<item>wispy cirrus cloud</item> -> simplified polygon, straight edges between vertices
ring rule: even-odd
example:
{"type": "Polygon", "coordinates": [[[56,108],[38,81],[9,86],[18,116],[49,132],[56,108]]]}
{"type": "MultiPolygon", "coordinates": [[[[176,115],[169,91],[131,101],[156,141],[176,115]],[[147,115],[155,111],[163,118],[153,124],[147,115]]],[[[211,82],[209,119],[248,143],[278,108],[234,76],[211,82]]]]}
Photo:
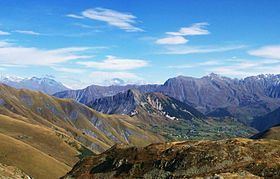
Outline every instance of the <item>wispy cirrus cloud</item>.
{"type": "Polygon", "coordinates": [[[84,69],[74,68],[58,67],[52,67],[52,69],[54,69],[56,71],[66,73],[83,73],[87,70],[84,69]]]}
{"type": "Polygon", "coordinates": [[[276,59],[280,60],[280,45],[273,45],[269,46],[265,46],[258,49],[252,50],[251,49],[248,53],[251,55],[259,57],[268,58],[276,59]]]}
{"type": "Polygon", "coordinates": [[[165,33],[169,35],[180,36],[186,36],[203,35],[207,35],[211,33],[206,29],[205,29],[209,24],[205,22],[200,22],[202,23],[195,23],[193,24],[189,27],[184,27],[180,28],[178,32],[167,32],[165,33]]]}
{"type": "Polygon", "coordinates": [[[217,73],[222,75],[226,75],[238,77],[244,77],[253,75],[264,74],[272,73],[277,74],[279,73],[280,66],[280,62],[277,60],[271,59],[251,60],[241,59],[240,59],[233,61],[229,61],[232,63],[228,64],[226,63],[216,67],[210,68],[208,68],[208,72],[212,72],[217,73]]]}
{"type": "Polygon", "coordinates": [[[111,70],[129,70],[147,66],[148,64],[149,63],[145,60],[137,59],[132,59],[120,58],[113,56],[106,56],[108,57],[104,60],[99,62],[91,61],[85,61],[77,62],[78,64],[83,65],[89,68],[93,68],[111,70]]]}
{"type": "Polygon", "coordinates": [[[10,33],[5,31],[1,31],[0,29],[0,36],[3,35],[10,35],[10,33]]]}
{"type": "Polygon", "coordinates": [[[79,19],[84,19],[85,17],[80,15],[72,14],[67,14],[66,17],[74,18],[79,19]]]}
{"type": "Polygon", "coordinates": [[[203,67],[208,66],[216,66],[221,64],[221,62],[217,61],[207,61],[203,62],[191,64],[175,65],[168,66],[168,68],[180,69],[189,68],[201,67],[205,66],[203,67]]]}
{"type": "Polygon", "coordinates": [[[42,35],[40,33],[30,30],[15,30],[14,32],[21,33],[19,34],[33,35],[37,35],[35,36],[42,35]]]}
{"type": "Polygon", "coordinates": [[[44,66],[56,64],[65,62],[73,60],[86,59],[93,57],[89,55],[82,55],[81,53],[86,51],[90,49],[90,47],[71,47],[55,49],[47,50],[34,47],[25,47],[3,41],[0,41],[0,63],[12,65],[39,65],[44,66]]]}
{"type": "Polygon", "coordinates": [[[188,54],[205,53],[222,52],[234,50],[241,49],[247,47],[244,45],[232,45],[228,46],[184,46],[166,47],[166,50],[161,54],[170,54],[183,55],[188,54]]]}
{"type": "Polygon", "coordinates": [[[175,36],[173,37],[169,37],[163,38],[156,40],[156,44],[167,44],[171,45],[169,44],[173,45],[180,44],[184,44],[188,42],[188,40],[183,37],[179,36],[175,36]]]}
{"type": "Polygon", "coordinates": [[[229,63],[227,63],[217,67],[213,68],[209,68],[209,72],[210,71],[224,75],[229,75],[239,77],[243,77],[252,75],[273,73],[276,74],[280,73],[279,72],[280,66],[280,46],[278,45],[267,45],[269,46],[264,46],[257,49],[255,49],[248,51],[248,54],[252,56],[259,57],[262,59],[249,60],[247,59],[240,59],[236,58],[228,60],[225,61],[229,63]]]}
{"type": "Polygon", "coordinates": [[[123,84],[140,84],[144,83],[142,78],[135,74],[130,72],[122,71],[104,72],[106,71],[95,71],[90,74],[90,76],[93,80],[94,85],[95,84],[102,85],[112,85],[116,82],[114,81],[122,81],[123,84]]]}
{"type": "Polygon", "coordinates": [[[145,30],[135,26],[137,17],[129,13],[126,13],[117,11],[110,9],[103,8],[97,7],[99,8],[88,9],[84,10],[81,14],[81,15],[72,14],[68,14],[67,17],[75,18],[78,19],[82,19],[87,18],[93,20],[105,22],[110,25],[115,27],[119,28],[128,32],[140,32],[145,30]]]}
{"type": "Polygon", "coordinates": [[[206,35],[211,33],[206,29],[205,29],[209,24],[205,22],[200,22],[202,23],[195,23],[193,24],[189,27],[183,27],[178,30],[180,31],[174,32],[167,32],[165,33],[169,36],[162,38],[161,38],[155,41],[156,44],[167,45],[172,45],[185,44],[189,41],[186,38],[186,36],[202,35],[206,35]]]}

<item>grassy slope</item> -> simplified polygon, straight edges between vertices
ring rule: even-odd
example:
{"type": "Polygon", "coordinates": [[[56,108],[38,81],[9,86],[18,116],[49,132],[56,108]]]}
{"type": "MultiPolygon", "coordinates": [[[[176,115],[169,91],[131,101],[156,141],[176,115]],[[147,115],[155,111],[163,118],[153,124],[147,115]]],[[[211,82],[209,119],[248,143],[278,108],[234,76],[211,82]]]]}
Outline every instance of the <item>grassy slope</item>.
{"type": "Polygon", "coordinates": [[[19,90],[0,84],[0,163],[13,166],[20,169],[30,176],[37,178],[57,178],[64,175],[82,156],[92,154],[92,152],[83,146],[91,147],[96,152],[100,152],[106,150],[116,143],[124,143],[141,146],[147,145],[153,142],[164,140],[153,133],[145,131],[134,125],[134,120],[128,116],[116,115],[107,115],[101,114],[85,106],[70,100],[60,99],[38,92],[27,90],[19,90]]]}
{"type": "Polygon", "coordinates": [[[126,143],[134,145],[144,145],[155,142],[162,141],[162,138],[150,132],[145,131],[138,127],[135,127],[133,120],[131,120],[129,116],[115,115],[105,115],[97,112],[85,106],[71,100],[65,99],[60,99],[37,92],[26,90],[17,90],[4,85],[0,85],[0,98],[4,101],[0,107],[0,113],[34,124],[42,125],[47,127],[54,128],[61,132],[70,134],[87,146],[91,147],[94,151],[99,152],[104,151],[117,142],[118,143],[126,143]],[[139,137],[143,138],[145,142],[142,140],[134,140],[139,137]]]}
{"type": "Polygon", "coordinates": [[[0,178],[3,179],[30,179],[30,177],[22,171],[16,167],[12,166],[8,166],[0,163],[0,178]]]}
{"type": "MultiPolygon", "coordinates": [[[[25,143],[37,149],[67,165],[71,166],[79,160],[78,155],[79,155],[78,150],[79,148],[72,147],[62,140],[55,131],[48,128],[37,125],[31,124],[2,115],[0,115],[0,133],[12,137],[25,143]]],[[[68,140],[71,140],[70,136],[68,140]]],[[[76,144],[79,145],[79,143],[76,144]]]]}
{"type": "Polygon", "coordinates": [[[25,172],[29,175],[36,178],[57,178],[61,176],[67,172],[70,168],[70,167],[48,155],[25,143],[3,134],[0,134],[0,162],[9,165],[17,166],[17,167],[25,172]]]}

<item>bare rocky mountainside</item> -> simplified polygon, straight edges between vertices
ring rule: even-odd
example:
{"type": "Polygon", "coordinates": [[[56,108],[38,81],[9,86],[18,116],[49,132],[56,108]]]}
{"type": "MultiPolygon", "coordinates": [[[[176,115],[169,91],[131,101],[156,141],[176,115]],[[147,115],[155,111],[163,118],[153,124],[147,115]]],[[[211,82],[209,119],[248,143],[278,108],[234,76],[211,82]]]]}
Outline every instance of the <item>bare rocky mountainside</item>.
{"type": "Polygon", "coordinates": [[[198,177],[229,178],[256,178],[263,177],[268,178],[272,177],[277,178],[280,176],[280,141],[276,140],[258,140],[242,139],[231,139],[215,141],[187,141],[167,143],[157,144],[153,144],[143,148],[132,147],[128,147],[116,145],[102,154],[86,158],[77,163],[74,167],[64,178],[142,178],[194,178],[198,177]]]}
{"type": "Polygon", "coordinates": [[[91,103],[97,99],[115,95],[118,93],[126,91],[129,89],[138,89],[141,93],[154,92],[160,92],[192,106],[204,114],[214,117],[220,117],[231,116],[236,118],[244,123],[249,124],[254,117],[261,116],[274,110],[280,106],[280,75],[261,75],[249,77],[242,79],[233,79],[213,74],[200,78],[187,77],[181,76],[169,79],[162,85],[145,85],[137,86],[133,85],[121,86],[115,86],[103,87],[94,85],[81,90],[73,90],[56,93],[55,96],[62,98],[70,98],[85,104],[91,103]]]}

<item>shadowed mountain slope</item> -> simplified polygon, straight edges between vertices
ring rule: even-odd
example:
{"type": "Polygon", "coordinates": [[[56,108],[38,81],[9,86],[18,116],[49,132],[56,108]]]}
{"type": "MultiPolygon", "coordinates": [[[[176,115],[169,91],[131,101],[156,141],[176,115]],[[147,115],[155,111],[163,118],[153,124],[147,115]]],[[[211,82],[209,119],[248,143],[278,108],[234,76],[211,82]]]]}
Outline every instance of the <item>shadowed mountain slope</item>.
{"type": "Polygon", "coordinates": [[[280,140],[280,124],[275,126],[274,126],[269,129],[266,130],[255,135],[250,138],[255,139],[271,139],[280,140]]]}
{"type": "Polygon", "coordinates": [[[263,131],[268,129],[273,126],[280,124],[280,107],[275,110],[263,116],[258,117],[253,120],[251,125],[255,128],[259,130],[259,131],[263,131]]]}

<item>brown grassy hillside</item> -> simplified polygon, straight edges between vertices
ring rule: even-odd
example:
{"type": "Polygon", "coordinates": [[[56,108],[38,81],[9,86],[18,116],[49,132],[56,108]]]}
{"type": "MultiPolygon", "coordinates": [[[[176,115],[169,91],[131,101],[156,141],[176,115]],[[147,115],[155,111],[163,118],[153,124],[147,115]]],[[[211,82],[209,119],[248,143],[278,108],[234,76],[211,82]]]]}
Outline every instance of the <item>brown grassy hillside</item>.
{"type": "Polygon", "coordinates": [[[146,145],[155,142],[162,141],[162,138],[150,132],[145,131],[135,125],[133,120],[128,116],[118,115],[107,115],[99,113],[83,105],[71,100],[64,99],[60,99],[38,92],[26,90],[18,90],[4,85],[0,85],[0,113],[11,117],[25,121],[29,123],[45,126],[70,135],[96,152],[100,152],[105,150],[116,143],[123,143],[135,145],[146,145]],[[140,140],[135,140],[136,137],[140,140]]]}
{"type": "Polygon", "coordinates": [[[27,90],[19,90],[0,84],[0,163],[13,166],[20,169],[27,174],[36,178],[58,178],[63,175],[81,158],[85,156],[104,151],[116,143],[124,143],[128,145],[134,145],[143,146],[155,142],[163,141],[163,138],[151,132],[144,130],[137,126],[134,120],[128,116],[118,115],[105,115],[97,112],[85,106],[71,100],[60,99],[38,92],[27,90]]]}
{"type": "Polygon", "coordinates": [[[12,166],[8,166],[0,163],[0,178],[3,179],[16,179],[14,178],[19,179],[19,178],[22,179],[30,179],[30,176],[29,176],[22,171],[16,167],[12,166]]]}
{"type": "Polygon", "coordinates": [[[6,135],[0,134],[0,163],[8,165],[16,166],[23,171],[29,175],[36,178],[57,178],[62,175],[66,173],[70,168],[70,167],[63,163],[46,154],[35,148],[19,140],[13,138],[6,135]]]}

